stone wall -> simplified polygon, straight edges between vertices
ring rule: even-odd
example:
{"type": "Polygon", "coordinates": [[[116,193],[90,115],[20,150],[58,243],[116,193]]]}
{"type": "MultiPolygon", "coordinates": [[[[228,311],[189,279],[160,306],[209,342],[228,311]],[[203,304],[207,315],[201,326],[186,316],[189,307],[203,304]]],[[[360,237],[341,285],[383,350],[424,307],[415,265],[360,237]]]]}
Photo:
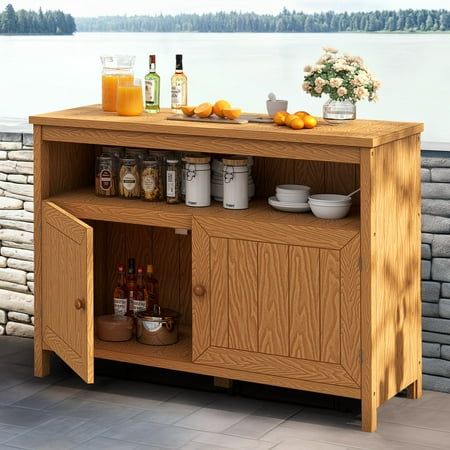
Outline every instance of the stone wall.
{"type": "Polygon", "coordinates": [[[15,132],[0,132],[0,335],[6,334],[32,338],[34,321],[33,310],[34,270],[33,239],[33,158],[32,135],[15,132]]]}
{"type": "Polygon", "coordinates": [[[423,363],[424,387],[430,389],[450,392],[450,154],[446,153],[435,154],[423,152],[421,173],[422,181],[422,281],[423,363]]]}

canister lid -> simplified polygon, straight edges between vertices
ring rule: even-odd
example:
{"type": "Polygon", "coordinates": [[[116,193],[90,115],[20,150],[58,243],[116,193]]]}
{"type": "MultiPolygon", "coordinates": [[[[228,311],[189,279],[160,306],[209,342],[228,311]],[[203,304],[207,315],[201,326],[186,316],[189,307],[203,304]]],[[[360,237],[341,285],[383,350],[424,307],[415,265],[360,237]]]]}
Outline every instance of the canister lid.
{"type": "Polygon", "coordinates": [[[137,314],[136,317],[140,319],[149,321],[158,322],[169,320],[174,320],[180,317],[181,314],[173,310],[166,308],[158,308],[154,312],[148,313],[150,312],[142,312],[137,314]]]}
{"type": "Polygon", "coordinates": [[[179,160],[177,159],[167,159],[167,164],[175,164],[179,163],[179,160]]]}
{"type": "Polygon", "coordinates": [[[210,156],[206,155],[185,155],[184,160],[186,163],[193,164],[206,164],[210,162],[210,156]]]}
{"type": "Polygon", "coordinates": [[[223,164],[227,166],[247,166],[248,164],[248,159],[245,157],[241,157],[237,156],[235,157],[231,157],[223,158],[223,164]]]}

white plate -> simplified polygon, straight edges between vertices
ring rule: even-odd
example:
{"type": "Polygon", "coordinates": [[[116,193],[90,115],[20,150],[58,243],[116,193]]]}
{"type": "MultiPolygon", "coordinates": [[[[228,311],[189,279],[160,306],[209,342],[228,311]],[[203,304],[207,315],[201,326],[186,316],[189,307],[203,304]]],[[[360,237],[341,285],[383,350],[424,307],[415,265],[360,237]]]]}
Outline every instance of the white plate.
{"type": "Polygon", "coordinates": [[[291,203],[281,202],[277,200],[275,196],[271,196],[268,200],[269,205],[276,209],[280,211],[287,212],[308,212],[310,211],[310,207],[308,203],[291,203]]]}

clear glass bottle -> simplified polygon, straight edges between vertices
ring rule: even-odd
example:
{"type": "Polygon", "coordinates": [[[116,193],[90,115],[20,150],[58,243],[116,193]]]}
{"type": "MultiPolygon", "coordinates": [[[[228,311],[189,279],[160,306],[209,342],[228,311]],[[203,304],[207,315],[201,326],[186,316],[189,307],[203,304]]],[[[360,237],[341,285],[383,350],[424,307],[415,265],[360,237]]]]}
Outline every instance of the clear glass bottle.
{"type": "Polygon", "coordinates": [[[96,157],[96,167],[95,190],[96,195],[101,196],[117,196],[117,169],[115,165],[113,157],[103,153],[96,157]]]}
{"type": "Polygon", "coordinates": [[[174,74],[171,79],[171,107],[173,112],[177,113],[181,113],[181,107],[187,105],[187,87],[188,81],[187,77],[183,72],[183,60],[182,62],[183,55],[177,53],[176,58],[176,69],[174,74]]]}
{"type": "Polygon", "coordinates": [[[181,199],[181,174],[179,160],[177,159],[167,159],[166,176],[166,199],[167,203],[172,204],[180,203],[181,199]]]}
{"type": "Polygon", "coordinates": [[[125,279],[125,272],[124,268],[121,264],[118,268],[117,284],[114,290],[113,297],[114,315],[122,316],[126,315],[128,311],[128,307],[127,286],[125,279]]]}
{"type": "Polygon", "coordinates": [[[149,73],[145,77],[145,108],[146,112],[151,113],[158,113],[160,110],[160,76],[156,72],[156,55],[149,55],[149,73]]]}
{"type": "Polygon", "coordinates": [[[140,178],[139,165],[134,157],[125,157],[120,160],[119,181],[119,193],[120,197],[125,198],[131,199],[140,198],[141,188],[140,182],[140,178]]]}
{"type": "Polygon", "coordinates": [[[141,199],[148,201],[157,201],[161,200],[160,184],[161,172],[161,167],[157,160],[151,159],[144,159],[142,163],[141,176],[141,199]]]}
{"type": "Polygon", "coordinates": [[[145,279],[145,285],[147,301],[147,305],[148,311],[152,312],[155,305],[159,305],[159,284],[154,274],[154,269],[152,264],[147,264],[147,273],[145,279]]]}

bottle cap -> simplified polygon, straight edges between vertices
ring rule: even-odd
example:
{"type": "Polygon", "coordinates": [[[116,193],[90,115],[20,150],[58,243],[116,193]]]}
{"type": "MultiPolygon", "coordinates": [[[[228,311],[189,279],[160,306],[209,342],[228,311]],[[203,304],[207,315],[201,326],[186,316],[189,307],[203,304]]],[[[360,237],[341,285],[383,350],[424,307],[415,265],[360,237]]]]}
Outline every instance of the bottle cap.
{"type": "Polygon", "coordinates": [[[153,273],[154,271],[153,265],[152,264],[148,264],[147,267],[147,273],[153,273]]]}
{"type": "Polygon", "coordinates": [[[181,54],[177,54],[176,57],[176,70],[183,70],[183,60],[182,62],[183,55],[181,54]]]}
{"type": "Polygon", "coordinates": [[[137,270],[138,274],[142,274],[143,273],[143,269],[140,265],[137,270]]]}
{"type": "Polygon", "coordinates": [[[156,64],[156,55],[152,54],[150,55],[149,56],[149,60],[150,64],[156,64]]]}
{"type": "Polygon", "coordinates": [[[125,266],[121,265],[119,266],[118,267],[118,271],[120,272],[124,272],[124,267],[125,266]]]}

